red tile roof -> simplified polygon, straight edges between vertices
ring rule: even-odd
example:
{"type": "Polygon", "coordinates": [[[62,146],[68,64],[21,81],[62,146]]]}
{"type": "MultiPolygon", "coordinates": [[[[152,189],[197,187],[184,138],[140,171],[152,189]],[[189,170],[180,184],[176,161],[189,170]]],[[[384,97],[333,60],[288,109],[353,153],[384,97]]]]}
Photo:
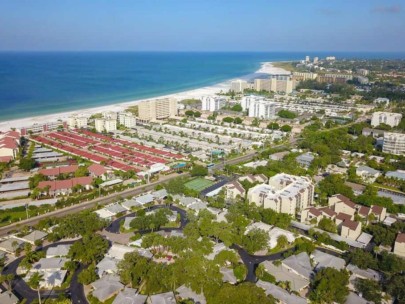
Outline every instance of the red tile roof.
{"type": "Polygon", "coordinates": [[[340,213],[336,216],[336,219],[338,219],[344,222],[344,221],[349,220],[351,220],[351,216],[349,214],[343,213],[342,212],[340,213]]]}
{"type": "Polygon", "coordinates": [[[88,171],[94,175],[99,176],[100,176],[106,173],[107,171],[107,170],[104,166],[97,164],[93,164],[88,167],[88,171]]]}
{"type": "Polygon", "coordinates": [[[39,189],[43,189],[49,186],[51,191],[61,190],[64,189],[71,189],[73,186],[78,185],[86,186],[87,185],[91,185],[93,179],[90,177],[77,177],[79,178],[74,178],[67,180],[44,181],[39,182],[38,187],[39,189]]]}
{"type": "Polygon", "coordinates": [[[371,209],[369,207],[365,206],[361,206],[359,210],[359,214],[363,216],[368,216],[370,212],[371,209]]]}
{"type": "Polygon", "coordinates": [[[320,208],[319,210],[324,213],[325,213],[329,216],[332,217],[336,215],[337,213],[331,209],[327,207],[323,207],[325,208],[320,208]]]}
{"type": "Polygon", "coordinates": [[[353,209],[355,209],[356,204],[350,200],[350,199],[343,195],[339,194],[336,195],[337,198],[348,206],[352,208],[353,209]]]}
{"type": "Polygon", "coordinates": [[[322,213],[322,212],[317,209],[313,207],[312,207],[308,209],[308,212],[317,217],[323,214],[322,213]]]}
{"type": "Polygon", "coordinates": [[[65,166],[53,168],[43,169],[42,169],[37,172],[46,176],[57,176],[61,174],[66,174],[73,173],[80,167],[76,165],[72,165],[70,166],[65,166]]]}
{"type": "Polygon", "coordinates": [[[355,221],[349,220],[345,220],[342,225],[343,226],[344,226],[350,229],[351,230],[356,230],[359,224],[360,223],[355,221]]]}
{"type": "Polygon", "coordinates": [[[396,240],[396,242],[401,243],[405,243],[405,233],[398,233],[396,240]]]}
{"type": "Polygon", "coordinates": [[[9,137],[5,137],[1,139],[0,140],[0,148],[1,148],[16,149],[18,148],[18,144],[14,138],[9,137]]]}
{"type": "Polygon", "coordinates": [[[380,206],[374,205],[371,206],[371,210],[374,214],[381,215],[382,213],[384,208],[380,206]]]}

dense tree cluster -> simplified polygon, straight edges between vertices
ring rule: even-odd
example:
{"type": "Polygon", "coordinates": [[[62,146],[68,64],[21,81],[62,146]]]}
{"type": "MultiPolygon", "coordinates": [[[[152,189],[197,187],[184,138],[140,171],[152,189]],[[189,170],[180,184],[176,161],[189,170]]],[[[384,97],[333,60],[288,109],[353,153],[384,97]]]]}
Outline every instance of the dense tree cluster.
{"type": "Polygon", "coordinates": [[[162,208],[157,210],[153,213],[148,215],[146,215],[144,210],[142,210],[138,211],[138,215],[131,221],[130,226],[132,229],[140,231],[150,230],[154,231],[155,230],[160,229],[160,227],[166,225],[168,222],[168,218],[166,217],[172,213],[169,209],[162,208]]]}
{"type": "Polygon", "coordinates": [[[77,241],[70,247],[68,256],[74,261],[77,261],[87,265],[92,263],[95,264],[103,258],[109,247],[108,241],[101,236],[97,234],[91,235],[85,235],[82,239],[77,241]]]}
{"type": "Polygon", "coordinates": [[[334,268],[324,268],[317,272],[313,281],[311,285],[310,299],[315,303],[345,303],[347,295],[349,294],[349,290],[347,286],[349,282],[349,273],[345,270],[337,270],[334,268]]]}

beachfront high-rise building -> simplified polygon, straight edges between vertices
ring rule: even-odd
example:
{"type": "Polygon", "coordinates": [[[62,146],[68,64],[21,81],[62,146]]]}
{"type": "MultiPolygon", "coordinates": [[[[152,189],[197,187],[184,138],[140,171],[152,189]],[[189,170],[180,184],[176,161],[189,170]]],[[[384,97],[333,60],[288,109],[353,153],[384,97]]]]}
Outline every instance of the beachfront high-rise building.
{"type": "Polygon", "coordinates": [[[69,117],[67,123],[68,123],[68,127],[72,129],[77,128],[87,128],[88,121],[88,117],[73,115],[69,117]]]}
{"type": "Polygon", "coordinates": [[[117,120],[118,116],[116,112],[111,111],[107,111],[102,113],[104,119],[113,119],[117,120]]]}
{"type": "Polygon", "coordinates": [[[202,105],[202,110],[205,111],[210,111],[212,112],[217,111],[223,107],[226,103],[226,99],[222,97],[212,96],[203,96],[201,97],[202,105]]]}
{"type": "Polygon", "coordinates": [[[310,62],[310,56],[306,56],[305,58],[305,62],[308,63],[310,62]]]}
{"type": "Polygon", "coordinates": [[[255,79],[254,82],[254,90],[259,92],[262,91],[270,92],[271,86],[271,80],[269,79],[255,79]]]}
{"type": "Polygon", "coordinates": [[[317,64],[319,60],[319,58],[318,57],[314,57],[313,62],[315,64],[317,64]]]}
{"type": "Polygon", "coordinates": [[[140,102],[138,106],[138,112],[139,110],[138,119],[146,122],[166,119],[177,115],[177,100],[172,98],[160,98],[162,99],[157,99],[146,101],[140,102]]]}
{"type": "Polygon", "coordinates": [[[388,132],[384,132],[383,143],[383,152],[386,153],[398,155],[404,155],[405,153],[405,134],[400,133],[388,132]]]}
{"type": "Polygon", "coordinates": [[[239,79],[231,82],[231,86],[230,91],[232,91],[236,93],[242,93],[244,90],[249,88],[249,86],[248,82],[244,80],[239,79]]]}
{"type": "Polygon", "coordinates": [[[306,72],[293,72],[293,80],[297,81],[314,80],[317,78],[318,74],[314,73],[306,72]]]}
{"type": "Polygon", "coordinates": [[[276,103],[263,99],[257,99],[251,102],[250,102],[248,114],[249,117],[254,117],[262,119],[272,119],[276,117],[276,103]]]}
{"type": "Polygon", "coordinates": [[[128,112],[120,112],[118,115],[118,120],[119,124],[124,126],[127,128],[134,128],[136,125],[136,119],[134,115],[132,113],[128,112]]]}
{"type": "Polygon", "coordinates": [[[117,120],[115,119],[110,119],[98,118],[96,119],[95,120],[95,128],[97,132],[112,132],[117,130],[117,120]]]}
{"type": "Polygon", "coordinates": [[[375,127],[381,124],[385,124],[390,126],[393,127],[398,126],[401,121],[402,117],[402,114],[398,113],[384,112],[374,112],[372,116],[371,123],[372,126],[375,127]]]}
{"type": "Polygon", "coordinates": [[[274,92],[290,94],[293,91],[294,87],[294,83],[291,77],[290,76],[282,75],[272,75],[270,79],[270,91],[274,92]]]}
{"type": "Polygon", "coordinates": [[[280,173],[270,178],[268,184],[259,184],[249,189],[247,196],[249,202],[254,203],[258,206],[271,209],[277,212],[293,215],[297,212],[306,208],[313,204],[314,192],[314,186],[310,178],[307,177],[290,175],[284,173],[280,173]]]}
{"type": "Polygon", "coordinates": [[[326,57],[326,60],[329,61],[335,61],[336,59],[336,57],[334,56],[330,56],[326,57]]]}

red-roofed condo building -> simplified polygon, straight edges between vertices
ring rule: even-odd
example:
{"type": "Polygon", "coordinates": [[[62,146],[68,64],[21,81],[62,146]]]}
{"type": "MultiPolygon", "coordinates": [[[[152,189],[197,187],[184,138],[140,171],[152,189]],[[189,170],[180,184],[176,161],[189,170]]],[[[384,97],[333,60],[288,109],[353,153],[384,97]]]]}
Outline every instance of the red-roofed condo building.
{"type": "Polygon", "coordinates": [[[92,177],[77,177],[79,178],[74,178],[66,180],[43,181],[39,182],[38,187],[36,188],[40,189],[45,195],[48,192],[49,187],[49,195],[55,196],[59,195],[63,195],[70,194],[75,186],[79,185],[88,190],[92,188],[92,181],[93,181],[92,177]]]}

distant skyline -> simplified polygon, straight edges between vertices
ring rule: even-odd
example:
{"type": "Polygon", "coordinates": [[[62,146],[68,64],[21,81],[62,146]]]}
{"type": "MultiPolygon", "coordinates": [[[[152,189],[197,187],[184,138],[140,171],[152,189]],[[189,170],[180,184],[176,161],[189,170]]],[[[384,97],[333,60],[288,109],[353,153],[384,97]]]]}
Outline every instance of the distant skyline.
{"type": "Polygon", "coordinates": [[[0,0],[0,51],[309,51],[338,51],[401,52],[405,51],[405,4],[400,1],[370,0],[366,1],[340,0],[288,0],[159,0],[94,0],[90,1],[76,0],[57,1],[53,0],[0,0]]]}

